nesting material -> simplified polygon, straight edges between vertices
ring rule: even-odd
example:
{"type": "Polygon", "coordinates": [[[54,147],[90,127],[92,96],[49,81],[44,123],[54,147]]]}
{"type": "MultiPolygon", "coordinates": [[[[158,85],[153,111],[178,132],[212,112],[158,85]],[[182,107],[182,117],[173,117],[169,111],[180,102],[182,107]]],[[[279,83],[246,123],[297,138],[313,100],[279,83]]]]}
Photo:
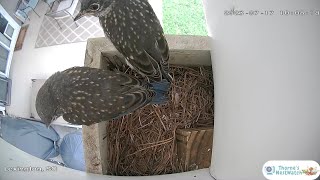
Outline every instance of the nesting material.
{"type": "Polygon", "coordinates": [[[175,129],[187,128],[208,127],[213,127],[213,84],[211,67],[193,67],[171,66],[170,69],[174,79],[169,96],[169,102],[164,105],[149,105],[136,111],[131,114],[107,123],[107,132],[106,136],[108,145],[107,153],[108,165],[106,174],[115,175],[133,176],[138,175],[155,175],[182,172],[183,168],[177,157],[176,138],[175,129]]]}

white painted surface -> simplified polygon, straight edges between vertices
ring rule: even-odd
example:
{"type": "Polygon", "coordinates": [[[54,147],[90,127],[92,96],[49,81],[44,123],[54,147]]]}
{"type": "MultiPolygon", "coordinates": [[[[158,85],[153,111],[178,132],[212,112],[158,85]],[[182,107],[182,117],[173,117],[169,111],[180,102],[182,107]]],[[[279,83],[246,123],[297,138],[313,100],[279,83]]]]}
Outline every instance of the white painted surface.
{"type": "Polygon", "coordinates": [[[40,27],[45,13],[48,6],[44,3],[41,0],[35,10],[42,16],[40,18],[33,13],[30,14],[30,24],[25,39],[22,50],[14,52],[10,73],[10,77],[12,80],[12,84],[11,105],[7,109],[8,113],[16,116],[25,117],[30,117],[31,109],[30,105],[31,101],[31,87],[32,83],[31,79],[46,79],[55,72],[63,70],[73,66],[83,66],[86,46],[86,42],[75,43],[34,49],[40,27]]]}
{"type": "Polygon", "coordinates": [[[248,0],[244,1],[232,0],[204,0],[210,35],[212,35],[214,76],[215,84],[215,120],[213,162],[210,173],[217,179],[264,179],[261,170],[264,163],[269,160],[312,160],[320,162],[320,143],[319,138],[320,116],[320,38],[319,34],[320,24],[320,16],[279,16],[279,10],[311,10],[315,9],[320,10],[320,2],[315,0],[305,1],[301,0],[265,1],[248,0]],[[275,16],[238,16],[228,17],[224,15],[224,10],[229,10],[234,7],[238,10],[275,10],[275,16]]]}
{"type": "Polygon", "coordinates": [[[166,175],[158,176],[145,176],[141,177],[137,176],[133,177],[117,176],[113,176],[99,175],[87,173],[67,168],[57,165],[53,164],[30,155],[18,149],[6,142],[0,138],[0,179],[21,180],[21,179],[44,180],[42,179],[51,180],[67,180],[71,179],[84,180],[104,180],[108,179],[123,180],[161,180],[165,178],[167,180],[212,180],[208,169],[205,169],[183,173],[166,175]],[[39,167],[43,169],[43,172],[31,171],[27,172],[19,171],[10,171],[10,167],[39,167]],[[44,171],[47,169],[52,169],[52,167],[56,171],[44,171]]]}
{"type": "Polygon", "coordinates": [[[162,12],[163,8],[162,9],[163,5],[163,0],[148,0],[153,9],[159,20],[162,26],[163,24],[163,10],[162,12]]]}
{"type": "Polygon", "coordinates": [[[44,83],[45,83],[46,79],[32,79],[31,96],[30,109],[31,107],[31,117],[32,117],[38,120],[42,120],[41,119],[38,114],[36,110],[36,99],[38,92],[44,83]]]}

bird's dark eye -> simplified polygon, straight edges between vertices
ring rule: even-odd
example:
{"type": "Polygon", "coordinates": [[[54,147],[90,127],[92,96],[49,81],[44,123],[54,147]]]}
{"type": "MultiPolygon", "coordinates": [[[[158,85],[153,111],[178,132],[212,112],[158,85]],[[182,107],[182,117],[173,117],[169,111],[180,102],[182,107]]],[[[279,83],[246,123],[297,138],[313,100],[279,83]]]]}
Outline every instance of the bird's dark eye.
{"type": "Polygon", "coordinates": [[[91,4],[89,8],[92,10],[96,11],[97,10],[100,8],[100,5],[96,3],[92,3],[94,4],[91,4]]]}

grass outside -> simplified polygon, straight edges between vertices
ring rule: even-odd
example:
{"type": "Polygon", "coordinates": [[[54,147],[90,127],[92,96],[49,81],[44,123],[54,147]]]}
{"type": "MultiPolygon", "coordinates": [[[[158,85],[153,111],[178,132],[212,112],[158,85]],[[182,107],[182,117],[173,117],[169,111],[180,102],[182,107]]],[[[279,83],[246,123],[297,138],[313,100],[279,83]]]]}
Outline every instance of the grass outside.
{"type": "Polygon", "coordinates": [[[206,36],[207,34],[206,25],[203,7],[202,0],[163,0],[163,23],[165,34],[188,35],[201,35],[206,36]]]}

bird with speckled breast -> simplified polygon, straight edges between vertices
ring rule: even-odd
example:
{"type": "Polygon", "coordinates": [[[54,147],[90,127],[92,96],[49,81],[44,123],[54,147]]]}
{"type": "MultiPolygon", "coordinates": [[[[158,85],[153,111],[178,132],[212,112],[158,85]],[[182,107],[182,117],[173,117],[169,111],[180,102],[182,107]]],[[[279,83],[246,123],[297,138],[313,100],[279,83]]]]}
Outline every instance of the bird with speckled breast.
{"type": "Polygon", "coordinates": [[[168,88],[162,86],[160,87],[156,84],[146,82],[121,72],[85,67],[73,67],[60,72],[58,72],[49,77],[38,92],[36,99],[36,109],[39,116],[46,125],[48,126],[61,115],[69,123],[81,125],[89,125],[103,121],[114,119],[133,112],[137,109],[149,104],[160,104],[167,101],[165,94],[166,92],[163,88],[168,88]]]}
{"type": "Polygon", "coordinates": [[[168,62],[169,58],[169,48],[161,25],[148,0],[83,0],[81,4],[81,9],[79,13],[75,18],[75,21],[86,15],[92,15],[98,17],[105,34],[111,41],[116,48],[125,58],[128,65],[133,69],[143,76],[148,78],[148,80],[152,82],[167,83],[172,82],[172,78],[168,72],[169,68],[168,62]]]}

